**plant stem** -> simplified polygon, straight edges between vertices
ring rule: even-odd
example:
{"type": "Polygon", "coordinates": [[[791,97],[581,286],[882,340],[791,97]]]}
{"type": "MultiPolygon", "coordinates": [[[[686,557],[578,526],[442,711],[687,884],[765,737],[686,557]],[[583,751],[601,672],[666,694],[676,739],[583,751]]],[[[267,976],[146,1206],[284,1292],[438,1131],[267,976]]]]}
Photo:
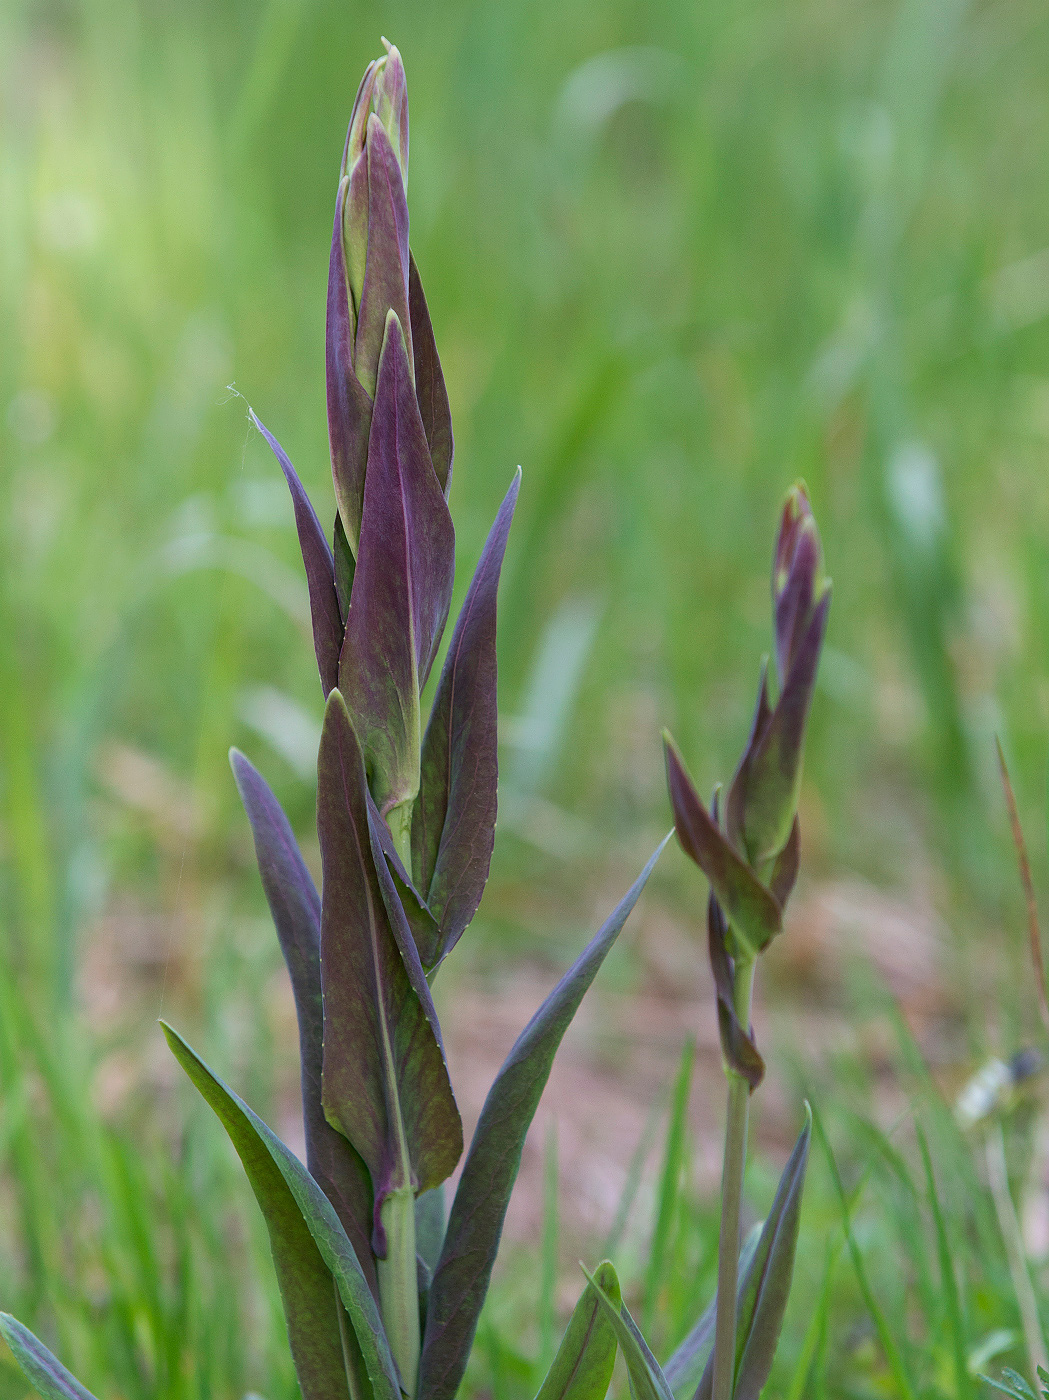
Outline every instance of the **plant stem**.
{"type": "MultiPolygon", "coordinates": [[[[733,1394],[736,1345],[737,1282],[740,1245],[742,1191],[746,1158],[750,1089],[746,1079],[726,1066],[729,1086],[722,1184],[712,1394],[712,1400],[730,1400],[733,1394]]],[[[737,1016],[744,1027],[749,1027],[755,960],[738,958],[735,965],[734,1000],[737,1016]]]]}
{"type": "Polygon", "coordinates": [[[380,1213],[387,1240],[387,1256],[377,1261],[380,1308],[392,1355],[399,1369],[402,1387],[406,1396],[413,1397],[416,1391],[420,1350],[419,1306],[414,1211],[414,1191],[409,1185],[393,1189],[383,1202],[380,1213]]]}
{"type": "Polygon", "coordinates": [[[413,805],[413,801],[405,801],[392,808],[387,815],[387,822],[395,848],[408,875],[412,876],[411,829],[411,822],[413,805]]]}

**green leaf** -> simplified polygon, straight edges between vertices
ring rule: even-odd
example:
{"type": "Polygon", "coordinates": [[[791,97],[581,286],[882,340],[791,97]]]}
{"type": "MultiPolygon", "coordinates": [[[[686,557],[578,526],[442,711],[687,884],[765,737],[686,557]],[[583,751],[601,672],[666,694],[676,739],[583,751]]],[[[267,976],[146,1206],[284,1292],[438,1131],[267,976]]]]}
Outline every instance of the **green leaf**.
{"type": "Polygon", "coordinates": [[[26,1378],[38,1393],[47,1400],[96,1400],[93,1396],[26,1327],[9,1314],[0,1313],[0,1332],[26,1378]]]}
{"type": "Polygon", "coordinates": [[[293,1153],[213,1071],[169,1025],[160,1023],[175,1057],[223,1124],[240,1158],[267,1224],[295,1362],[305,1400],[349,1396],[333,1277],[360,1348],[375,1400],[400,1400],[400,1387],[379,1313],[355,1252],[328,1198],[293,1153]]]}
{"type": "MultiPolygon", "coordinates": [[[[612,1377],[617,1347],[615,1329],[605,1314],[602,1304],[593,1284],[588,1283],[574,1310],[560,1346],[535,1400],[604,1400],[612,1377]]],[[[612,1301],[616,1310],[621,1304],[621,1293],[618,1278],[612,1262],[604,1261],[596,1268],[594,1277],[598,1286],[612,1301]]]]}
{"type": "Polygon", "coordinates": [[[665,1376],[625,1304],[613,1302],[594,1277],[584,1267],[583,1271],[594,1289],[603,1311],[612,1327],[623,1354],[630,1379],[634,1400],[673,1400],[673,1394],[665,1376]]]}
{"type": "MultiPolygon", "coordinates": [[[[797,1240],[801,1201],[811,1135],[811,1112],[806,1105],[806,1122],[783,1171],[771,1210],[763,1226],[754,1253],[738,1287],[736,1347],[736,1377],[732,1400],[757,1400],[770,1373],[790,1288],[797,1240]]],[[[712,1393],[713,1359],[711,1355],[696,1393],[696,1400],[709,1400],[712,1393]]]]}
{"type": "Polygon", "coordinates": [[[637,901],[670,835],[656,849],[635,883],[533,1017],[514,1044],[488,1094],[469,1149],[452,1206],[443,1249],[430,1292],[418,1392],[429,1400],[453,1400],[462,1379],[490,1277],[512,1188],[518,1172],[525,1138],[550,1072],[554,1055],[581,1001],[637,901]]]}

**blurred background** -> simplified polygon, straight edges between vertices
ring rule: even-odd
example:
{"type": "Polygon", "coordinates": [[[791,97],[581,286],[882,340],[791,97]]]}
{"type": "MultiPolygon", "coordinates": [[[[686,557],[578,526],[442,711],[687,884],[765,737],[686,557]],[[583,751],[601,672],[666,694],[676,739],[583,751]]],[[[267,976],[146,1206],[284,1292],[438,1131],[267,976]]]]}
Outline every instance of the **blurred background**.
{"type": "MultiPolygon", "coordinates": [[[[1008,752],[1040,890],[1047,886],[1045,785],[1049,706],[1049,16],[1038,0],[743,0],[733,6],[665,0],[362,3],[358,0],[4,0],[0,24],[0,1304],[36,1325],[104,1396],[294,1394],[261,1223],[220,1132],[178,1083],[154,1022],[165,1014],[295,1143],[294,1016],[226,756],[234,742],[266,772],[313,859],[314,759],[321,709],[293,522],[280,472],[245,416],[248,402],[283,441],[324,519],[333,514],[323,387],[324,302],[332,211],[345,128],[360,74],[386,34],[404,53],[411,104],[410,226],[452,398],[459,597],[516,464],[524,480],[500,597],[501,802],[493,878],[478,918],[437,987],[466,1120],[521,1024],[668,827],[659,731],[670,726],[703,787],[730,776],[747,731],[761,654],[769,647],[768,571],[781,496],[798,476],[808,481],[836,588],[802,796],[803,873],[788,932],[766,960],[756,1022],[775,1070],[759,1102],[753,1192],[765,1204],[809,1091],[855,1162],[924,1094],[948,1152],[961,1153],[943,1106],[986,1053],[1009,1054],[1038,1027],[1018,881],[994,759],[995,732],[1008,752]]],[[[524,1395],[578,1289],[574,1259],[622,1249],[659,1340],[673,1342],[709,1292],[722,1088],[702,923],[703,882],[669,850],[550,1083],[508,1227],[515,1281],[500,1273],[469,1380],[476,1394],[524,1395]],[[697,1043],[681,1161],[659,1154],[670,1084],[687,1036],[697,1043]],[[677,1280],[663,1307],[644,1275],[654,1213],[665,1207],[677,1280]]],[[[832,1394],[893,1395],[846,1265],[820,1342],[802,1305],[788,1328],[784,1388],[808,1345],[832,1394]]],[[[1019,1318],[1000,1238],[981,1255],[972,1336],[1018,1346],[1019,1318]]],[[[873,1205],[871,1266],[913,1319],[892,1211],[873,1205]]],[[[1028,1254],[1049,1255],[1037,1114],[1024,1139],[1028,1254]]],[[[798,1265],[817,1289],[837,1219],[829,1178],[811,1188],[811,1232],[798,1265]]],[[[911,1328],[935,1388],[938,1333],[911,1328]]],[[[25,1393],[9,1359],[0,1355],[0,1395],[25,1393]]]]}

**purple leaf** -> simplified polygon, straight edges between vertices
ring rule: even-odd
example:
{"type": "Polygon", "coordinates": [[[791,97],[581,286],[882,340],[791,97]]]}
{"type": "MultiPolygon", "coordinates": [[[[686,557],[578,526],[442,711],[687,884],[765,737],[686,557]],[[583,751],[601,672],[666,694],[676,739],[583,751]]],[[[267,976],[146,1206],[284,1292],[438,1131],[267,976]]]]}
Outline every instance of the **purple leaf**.
{"type": "Polygon", "coordinates": [[[670,736],[664,733],[668,785],[679,841],[686,854],[701,867],[730,922],[733,936],[741,941],[751,955],[758,953],[782,928],[782,912],[774,897],[728,842],[700,799],[670,736]]]}
{"type": "Polygon", "coordinates": [[[798,647],[810,622],[814,605],[822,595],[825,585],[822,579],[822,552],[818,533],[806,489],[798,482],[788,493],[784,504],[773,562],[772,591],[778,673],[782,685],[791,670],[798,647]]]}
{"type": "Polygon", "coordinates": [[[716,991],[720,1041],[725,1062],[736,1073],[746,1080],[751,1092],[757,1088],[765,1074],[765,1065],[754,1040],[752,1028],[744,1028],[736,1012],[734,994],[734,966],[727,949],[727,926],[723,911],[712,891],[708,901],[708,944],[710,961],[716,991]]]}
{"type": "Polygon", "coordinates": [[[355,318],[348,284],[343,239],[344,208],[350,182],[343,180],[338,191],[329,266],[326,333],[326,377],[329,442],[336,499],[351,548],[355,549],[359,537],[372,406],[370,397],[360,383],[354,369],[355,318]]]}
{"type": "Polygon", "coordinates": [[[490,1277],[512,1188],[519,1168],[524,1141],[550,1072],[554,1055],[582,999],[636,903],[669,836],[659,846],[632,887],[535,1014],[513,1046],[488,1093],[468,1153],[450,1213],[443,1249],[430,1289],[418,1392],[428,1400],[453,1400],[463,1376],[490,1277]]]}
{"type": "MultiPolygon", "coordinates": [[[[398,316],[411,355],[411,330],[408,287],[409,256],[407,203],[400,167],[389,137],[378,116],[369,117],[364,158],[367,164],[367,253],[361,297],[357,312],[354,364],[357,380],[374,397],[389,311],[398,316]]],[[[347,200],[352,212],[359,206],[352,177],[347,200]]]]}
{"type": "Polygon", "coordinates": [[[377,1281],[370,1241],[373,1203],[370,1177],[364,1163],[345,1137],[327,1122],[322,1105],[322,1046],[323,1034],[320,953],[321,902],[283,810],[262,777],[242,753],[231,750],[231,766],[253,832],[259,870],[293,988],[299,1029],[303,1111],[308,1169],[332,1203],[351,1242],[372,1292],[377,1295],[377,1281]]]}
{"type": "Polygon", "coordinates": [[[442,935],[433,963],[445,956],[474,916],[487,880],[493,846],[497,804],[497,699],[496,614],[499,577],[520,483],[517,472],[493,524],[462,607],[444,663],[422,749],[420,790],[412,821],[412,856],[415,877],[442,935]]]}
{"type": "Polygon", "coordinates": [[[407,920],[417,952],[423,966],[429,969],[437,963],[440,943],[440,930],[423,897],[416,888],[397,851],[388,825],[379,813],[374,801],[370,801],[370,814],[373,824],[373,836],[384,856],[395,886],[403,914],[407,920]]]}
{"type": "Polygon", "coordinates": [[[240,1158],[267,1225],[296,1367],[305,1400],[334,1400],[347,1394],[347,1372],[340,1335],[344,1321],[349,1320],[358,1345],[359,1360],[374,1391],[375,1400],[400,1400],[395,1370],[378,1308],[360,1268],[359,1261],[327,1197],[295,1155],[168,1024],[160,1022],[170,1048],[199,1092],[220,1119],[240,1158]]]}
{"type": "Polygon", "coordinates": [[[292,498],[297,531],[308,584],[316,656],[325,697],[337,682],[339,657],[343,638],[343,628],[334,583],[334,565],[332,553],[313,507],[289,459],[280,444],[250,409],[250,417],[275,454],[285,476],[292,498]]]}
{"type": "Polygon", "coordinates": [[[740,855],[749,858],[745,829],[747,794],[753,757],[757,747],[767,727],[772,712],[768,696],[767,662],[763,662],[761,670],[758,694],[750,735],[729,789],[726,805],[726,829],[730,841],[740,855]]]}
{"type": "Polygon", "coordinates": [[[431,464],[409,370],[405,344],[396,317],[390,313],[371,430],[361,539],[340,666],[340,684],[363,750],[372,791],[384,817],[396,806],[414,800],[418,790],[420,751],[420,690],[424,685],[447,618],[454,572],[454,532],[449,511],[431,464]]]}
{"type": "Polygon", "coordinates": [[[323,871],[321,931],[321,968],[324,1012],[323,1101],[328,1119],[343,1132],[369,1167],[375,1198],[373,1247],[381,1258],[386,1249],[378,1213],[388,1191],[406,1184],[399,1142],[406,1143],[413,1186],[420,1191],[436,1186],[454,1169],[462,1148],[461,1126],[439,1040],[411,981],[389,921],[373,855],[363,757],[341,694],[334,689],[329,697],[320,746],[318,780],[318,821],[323,871]]]}
{"type": "Polygon", "coordinates": [[[453,437],[449,401],[426,300],[414,257],[410,257],[409,272],[409,296],[416,392],[425,433],[435,471],[446,497],[450,488],[453,453],[453,437]]]}
{"type": "Polygon", "coordinates": [[[814,688],[830,602],[829,588],[817,604],[807,628],[797,645],[781,696],[750,759],[745,800],[744,822],[747,848],[755,865],[759,866],[779,855],[788,841],[796,814],[801,780],[805,731],[814,688]]]}

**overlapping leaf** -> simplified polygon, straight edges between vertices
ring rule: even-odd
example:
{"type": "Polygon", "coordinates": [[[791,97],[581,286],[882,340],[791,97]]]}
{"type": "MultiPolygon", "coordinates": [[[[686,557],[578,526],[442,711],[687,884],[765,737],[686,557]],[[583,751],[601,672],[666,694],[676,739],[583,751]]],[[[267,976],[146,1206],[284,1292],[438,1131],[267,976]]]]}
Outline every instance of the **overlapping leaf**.
{"type": "MultiPolygon", "coordinates": [[[[367,164],[367,250],[362,290],[357,312],[354,363],[355,374],[368,394],[377,397],[377,384],[388,314],[394,312],[404,333],[411,365],[412,338],[408,301],[409,260],[407,203],[400,165],[387,132],[377,114],[368,118],[365,152],[356,169],[367,164]]],[[[354,170],[351,174],[349,207],[355,215],[360,202],[354,200],[354,170]]],[[[352,257],[351,244],[360,240],[344,226],[348,255],[352,257]]],[[[409,369],[410,376],[414,381],[414,368],[409,369]]]]}
{"type": "Polygon", "coordinates": [[[352,551],[356,554],[360,531],[372,406],[371,398],[359,381],[354,369],[354,348],[356,321],[348,283],[343,240],[346,201],[351,183],[346,177],[340,184],[337,196],[329,268],[326,327],[326,381],[329,440],[334,486],[340,516],[352,551]]]}
{"type": "Polygon", "coordinates": [[[659,846],[632,887],[536,1013],[513,1046],[488,1093],[466,1159],[451,1210],[441,1255],[431,1288],[420,1372],[420,1393],[428,1400],[452,1400],[461,1382],[493,1266],[510,1195],[518,1171],[525,1138],[547,1080],[556,1051],[582,999],[638,899],[669,835],[659,846]]]}
{"type": "Polygon", "coordinates": [[[450,487],[454,446],[449,401],[428,308],[415,260],[410,255],[409,270],[409,311],[411,323],[416,392],[425,434],[435,472],[446,496],[450,487]]]}
{"type": "Polygon", "coordinates": [[[343,625],[336,593],[333,555],[312,505],[287,455],[275,437],[270,433],[253,412],[249,410],[252,421],[271,447],[282,469],[291,494],[298,536],[308,584],[315,651],[325,697],[337,682],[339,657],[343,638],[343,625]]]}
{"type": "Polygon", "coordinates": [[[598,1290],[609,1299],[617,1311],[621,1303],[621,1290],[614,1266],[608,1261],[602,1261],[594,1271],[594,1282],[588,1283],[573,1312],[559,1349],[535,1400],[604,1400],[612,1378],[617,1348],[616,1330],[606,1314],[598,1290]]]}
{"type": "Polygon", "coordinates": [[[27,1380],[44,1400],[95,1400],[94,1396],[77,1380],[33,1333],[9,1314],[0,1313],[0,1334],[14,1356],[27,1380]]]}
{"type": "Polygon", "coordinates": [[[321,901],[285,815],[263,778],[241,752],[231,751],[231,765],[252,830],[261,878],[292,984],[299,1028],[303,1111],[308,1169],[331,1201],[354,1248],[373,1293],[378,1291],[371,1247],[373,1193],[367,1167],[346,1138],[327,1122],[322,1106],[322,1063],[323,1023],[320,954],[321,901]]]}
{"type": "Polygon", "coordinates": [[[764,1078],[765,1064],[754,1040],[751,1028],[742,1026],[735,1008],[734,983],[734,966],[727,947],[727,927],[722,909],[712,891],[708,901],[708,943],[710,962],[716,991],[720,1041],[725,1062],[732,1070],[745,1078],[752,1093],[764,1078]]]}
{"type": "Polygon", "coordinates": [[[497,801],[497,696],[496,619],[498,582],[521,479],[518,471],[496,516],[457,620],[440,677],[422,749],[420,794],[413,813],[411,837],[414,875],[441,935],[428,966],[444,957],[473,918],[487,880],[493,846],[497,801]]]}
{"type": "Polygon", "coordinates": [[[625,1304],[621,1302],[617,1306],[592,1276],[583,1269],[614,1332],[622,1350],[630,1379],[634,1400],[673,1400],[673,1393],[664,1374],[625,1304]]]}
{"type": "Polygon", "coordinates": [[[420,689],[425,683],[448,615],[454,571],[454,533],[448,508],[430,461],[400,324],[392,313],[388,320],[371,429],[361,537],[340,666],[340,684],[364,753],[371,790],[384,817],[417,796],[420,755],[420,689]]]}
{"type": "MultiPolygon", "coordinates": [[[[321,969],[325,1025],[323,1053],[323,1104],[329,1120],[341,1129],[368,1166],[375,1194],[375,1229],[379,1232],[379,1207],[387,1191],[406,1184],[401,1143],[406,1144],[414,1186],[423,1191],[440,1183],[455,1167],[462,1149],[462,1130],[435,1026],[413,987],[387,913],[372,845],[362,752],[339,690],[329,695],[321,741],[318,770],[318,823],[322,860],[321,969]]],[[[378,1253],[385,1253],[381,1236],[377,1233],[378,1253]]]]}
{"type": "Polygon", "coordinates": [[[734,937],[741,940],[748,955],[755,956],[782,928],[782,912],[779,904],[725,837],[700,798],[669,735],[664,734],[668,784],[678,837],[683,849],[702,869],[730,923],[734,937]]]}
{"type": "Polygon", "coordinates": [[[334,1400],[349,1396],[340,1330],[339,1297],[348,1314],[376,1400],[401,1400],[396,1373],[374,1298],[352,1246],[324,1192],[290,1150],[205,1063],[172,1028],[162,1023],[169,1045],[193,1083],[218,1116],[239,1155],[267,1224],[288,1327],[289,1338],[304,1400],[334,1400]]]}

